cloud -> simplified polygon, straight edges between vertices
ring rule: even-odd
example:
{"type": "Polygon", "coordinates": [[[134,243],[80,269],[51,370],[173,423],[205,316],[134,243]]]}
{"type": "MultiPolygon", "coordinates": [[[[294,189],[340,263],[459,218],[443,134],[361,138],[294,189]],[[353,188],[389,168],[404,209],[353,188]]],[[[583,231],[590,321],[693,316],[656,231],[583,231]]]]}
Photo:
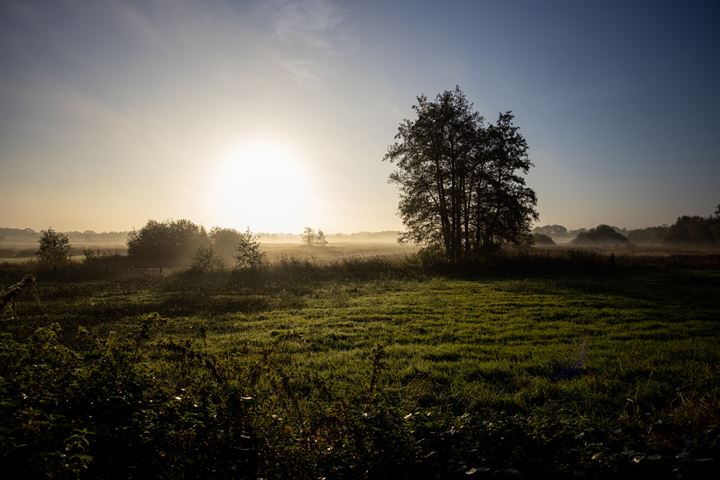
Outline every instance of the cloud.
{"type": "Polygon", "coordinates": [[[335,5],[323,0],[310,0],[303,2],[288,4],[281,7],[271,20],[271,25],[275,35],[286,44],[294,46],[299,45],[316,49],[332,49],[341,37],[338,27],[344,22],[345,16],[335,5]]]}
{"type": "Polygon", "coordinates": [[[274,63],[284,70],[297,84],[307,87],[316,84],[333,71],[332,64],[348,50],[348,30],[345,13],[337,5],[326,0],[309,0],[300,2],[276,4],[274,11],[269,17],[269,33],[281,47],[274,63]]]}
{"type": "Polygon", "coordinates": [[[295,81],[300,84],[305,86],[316,83],[322,79],[318,72],[318,66],[311,62],[303,60],[286,60],[280,62],[279,65],[286,70],[295,81]]]}

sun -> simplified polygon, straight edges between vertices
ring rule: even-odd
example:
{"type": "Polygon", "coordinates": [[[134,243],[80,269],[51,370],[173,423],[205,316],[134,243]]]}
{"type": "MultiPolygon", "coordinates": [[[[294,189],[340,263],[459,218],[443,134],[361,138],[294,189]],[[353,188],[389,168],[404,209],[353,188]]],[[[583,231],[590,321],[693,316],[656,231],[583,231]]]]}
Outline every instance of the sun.
{"type": "Polygon", "coordinates": [[[225,225],[243,228],[247,226],[257,232],[290,232],[299,231],[306,222],[309,211],[311,189],[308,175],[300,159],[290,149],[278,144],[255,141],[234,150],[222,163],[218,169],[214,188],[216,217],[225,225]]]}

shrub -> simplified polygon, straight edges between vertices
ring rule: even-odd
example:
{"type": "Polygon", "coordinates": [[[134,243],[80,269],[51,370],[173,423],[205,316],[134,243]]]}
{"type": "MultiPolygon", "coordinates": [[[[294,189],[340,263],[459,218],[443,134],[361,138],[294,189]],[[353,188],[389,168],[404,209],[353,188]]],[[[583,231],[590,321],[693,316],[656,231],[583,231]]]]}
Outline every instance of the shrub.
{"type": "Polygon", "coordinates": [[[538,245],[555,245],[555,243],[553,239],[549,236],[541,233],[533,233],[533,242],[538,245]]]}
{"type": "Polygon", "coordinates": [[[579,233],[575,239],[570,243],[581,245],[590,245],[595,244],[599,245],[606,244],[630,244],[629,240],[624,236],[616,231],[611,227],[607,225],[599,225],[595,228],[587,231],[579,233]]]}
{"type": "Polygon", "coordinates": [[[205,229],[188,220],[181,220],[161,222],[149,220],[146,225],[139,230],[130,232],[128,240],[128,255],[134,263],[146,266],[162,267],[177,266],[188,263],[198,248],[209,245],[209,240],[205,229]]]}
{"type": "Polygon", "coordinates": [[[69,261],[70,243],[67,235],[62,233],[56,232],[50,227],[46,230],[41,231],[41,236],[39,240],[39,248],[36,254],[41,264],[51,267],[56,267],[64,264],[69,261]]]}
{"type": "Polygon", "coordinates": [[[214,271],[221,270],[224,266],[224,261],[215,251],[212,247],[207,246],[199,247],[196,251],[191,262],[190,269],[191,271],[199,273],[210,271],[214,271]]]}

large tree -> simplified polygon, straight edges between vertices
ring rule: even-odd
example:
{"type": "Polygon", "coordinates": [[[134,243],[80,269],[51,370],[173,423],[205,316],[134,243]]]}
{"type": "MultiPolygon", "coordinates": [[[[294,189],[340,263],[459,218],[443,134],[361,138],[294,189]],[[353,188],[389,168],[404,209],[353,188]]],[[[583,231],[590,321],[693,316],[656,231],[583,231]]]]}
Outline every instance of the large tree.
{"type": "Polygon", "coordinates": [[[448,258],[457,261],[496,249],[502,243],[527,238],[531,221],[537,219],[535,192],[527,186],[523,177],[532,165],[527,154],[528,146],[518,127],[513,124],[514,117],[511,112],[501,113],[495,123],[486,125],[483,118],[475,109],[458,86],[454,90],[441,92],[433,101],[422,95],[417,98],[417,104],[413,106],[417,118],[401,121],[394,144],[389,147],[384,159],[396,165],[396,169],[390,176],[390,181],[399,185],[400,191],[399,213],[407,229],[400,240],[441,247],[448,258]]]}

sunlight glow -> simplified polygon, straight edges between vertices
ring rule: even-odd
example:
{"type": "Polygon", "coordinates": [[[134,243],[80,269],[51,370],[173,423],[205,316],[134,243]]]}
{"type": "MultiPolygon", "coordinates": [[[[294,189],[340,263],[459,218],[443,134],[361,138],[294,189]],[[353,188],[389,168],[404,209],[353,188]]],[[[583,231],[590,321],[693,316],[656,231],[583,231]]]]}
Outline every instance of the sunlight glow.
{"type": "Polygon", "coordinates": [[[218,168],[215,183],[215,215],[221,224],[244,229],[247,225],[255,232],[299,232],[307,221],[311,200],[311,190],[308,176],[299,158],[290,150],[280,145],[267,142],[253,142],[234,150],[218,168]]]}

